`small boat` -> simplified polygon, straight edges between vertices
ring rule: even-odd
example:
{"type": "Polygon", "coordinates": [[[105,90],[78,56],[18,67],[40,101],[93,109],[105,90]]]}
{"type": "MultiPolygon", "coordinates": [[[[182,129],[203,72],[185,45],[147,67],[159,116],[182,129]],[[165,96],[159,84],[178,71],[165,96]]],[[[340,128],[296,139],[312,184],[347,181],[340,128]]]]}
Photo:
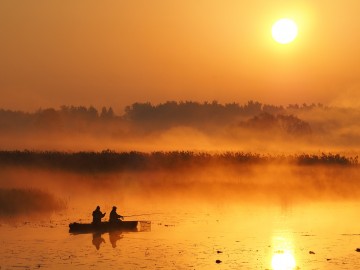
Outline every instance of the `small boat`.
{"type": "Polygon", "coordinates": [[[75,222],[69,224],[69,232],[72,233],[90,233],[94,232],[94,233],[114,231],[137,231],[139,221],[120,221],[116,223],[104,222],[99,223],[101,224],[83,223],[79,223],[75,222]]]}

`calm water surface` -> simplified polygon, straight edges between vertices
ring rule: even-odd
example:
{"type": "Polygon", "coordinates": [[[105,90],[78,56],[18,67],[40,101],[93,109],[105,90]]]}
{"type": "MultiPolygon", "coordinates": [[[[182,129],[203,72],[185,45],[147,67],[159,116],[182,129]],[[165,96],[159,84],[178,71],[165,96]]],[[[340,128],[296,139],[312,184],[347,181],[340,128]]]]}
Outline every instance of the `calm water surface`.
{"type": "MultiPolygon", "coordinates": [[[[346,202],[331,202],[311,203],[293,206],[241,203],[226,205],[209,204],[165,207],[146,205],[142,210],[154,214],[138,217],[144,220],[151,220],[151,228],[144,228],[139,232],[122,232],[106,233],[101,235],[85,234],[73,235],[68,233],[68,223],[83,217],[83,222],[90,221],[90,215],[79,210],[69,209],[46,220],[26,220],[10,224],[1,222],[0,259],[1,270],[6,269],[264,269],[282,270],[295,269],[360,269],[360,253],[355,250],[360,247],[359,202],[346,202]]],[[[135,209],[125,209],[124,215],[145,213],[135,209]]],[[[93,211],[89,206],[88,211],[93,211]]]]}

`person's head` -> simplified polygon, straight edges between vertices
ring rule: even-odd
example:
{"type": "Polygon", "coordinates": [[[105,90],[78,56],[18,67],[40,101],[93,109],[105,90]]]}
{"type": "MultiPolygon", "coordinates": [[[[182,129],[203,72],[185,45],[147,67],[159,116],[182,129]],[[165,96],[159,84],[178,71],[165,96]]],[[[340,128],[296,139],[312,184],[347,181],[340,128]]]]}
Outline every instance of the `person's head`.
{"type": "Polygon", "coordinates": [[[113,206],[112,209],[115,210],[118,208],[115,206],[113,206]]]}
{"type": "Polygon", "coordinates": [[[98,206],[97,205],[96,210],[100,210],[100,206],[98,206]]]}

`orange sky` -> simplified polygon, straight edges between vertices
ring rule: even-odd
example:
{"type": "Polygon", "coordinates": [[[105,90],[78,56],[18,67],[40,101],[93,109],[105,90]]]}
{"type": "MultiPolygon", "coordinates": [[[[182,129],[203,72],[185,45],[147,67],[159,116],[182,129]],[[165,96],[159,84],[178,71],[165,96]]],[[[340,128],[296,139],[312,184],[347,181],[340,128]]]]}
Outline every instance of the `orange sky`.
{"type": "Polygon", "coordinates": [[[150,0],[113,1],[75,0],[1,0],[0,7],[0,107],[12,109],[34,110],[40,107],[58,107],[62,105],[76,105],[113,106],[116,112],[136,101],[157,103],[169,100],[182,100],[232,102],[244,103],[251,99],[266,103],[281,104],[311,102],[333,103],[337,100],[353,101],[360,91],[360,0],[331,1],[327,0],[278,1],[258,0],[150,0]],[[293,18],[299,25],[299,35],[295,42],[289,45],[279,45],[271,39],[271,26],[278,19],[283,17],[293,18]]]}

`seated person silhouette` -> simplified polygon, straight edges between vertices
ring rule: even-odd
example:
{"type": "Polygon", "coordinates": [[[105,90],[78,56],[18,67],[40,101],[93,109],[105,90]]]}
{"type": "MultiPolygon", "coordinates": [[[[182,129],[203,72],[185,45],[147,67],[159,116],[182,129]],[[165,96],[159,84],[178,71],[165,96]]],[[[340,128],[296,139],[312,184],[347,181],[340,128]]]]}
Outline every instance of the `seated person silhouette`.
{"type": "Polygon", "coordinates": [[[97,225],[101,223],[101,219],[105,216],[106,213],[102,213],[100,210],[100,206],[97,206],[95,210],[92,213],[93,219],[92,224],[97,225]]]}
{"type": "Polygon", "coordinates": [[[113,206],[111,213],[110,211],[110,215],[109,222],[112,223],[116,223],[121,222],[121,221],[124,217],[118,214],[117,213],[116,211],[117,207],[115,206],[113,206]]]}

